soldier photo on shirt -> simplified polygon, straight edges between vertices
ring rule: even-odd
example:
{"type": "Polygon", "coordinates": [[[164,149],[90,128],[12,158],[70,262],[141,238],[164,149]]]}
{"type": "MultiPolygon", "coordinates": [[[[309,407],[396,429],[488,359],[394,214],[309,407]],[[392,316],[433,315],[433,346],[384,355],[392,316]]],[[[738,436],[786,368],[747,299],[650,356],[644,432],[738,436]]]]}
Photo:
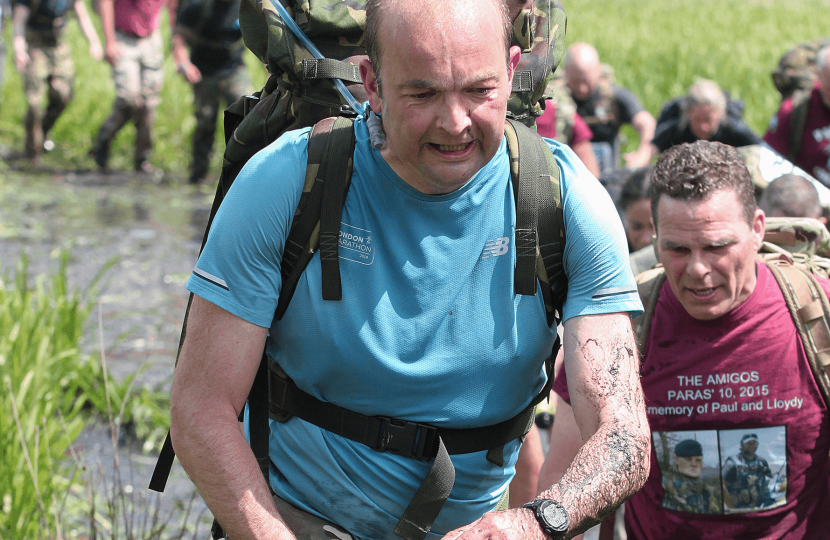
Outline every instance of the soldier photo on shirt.
{"type": "Polygon", "coordinates": [[[684,431],[682,432],[653,432],[653,442],[662,474],[662,485],[664,492],[662,506],[667,509],[702,514],[722,514],[722,497],[720,485],[718,440],[717,431],[684,431]]]}
{"type": "Polygon", "coordinates": [[[768,428],[721,431],[719,435],[723,459],[721,471],[724,491],[724,510],[726,514],[763,511],[786,504],[786,426],[768,428]]]}

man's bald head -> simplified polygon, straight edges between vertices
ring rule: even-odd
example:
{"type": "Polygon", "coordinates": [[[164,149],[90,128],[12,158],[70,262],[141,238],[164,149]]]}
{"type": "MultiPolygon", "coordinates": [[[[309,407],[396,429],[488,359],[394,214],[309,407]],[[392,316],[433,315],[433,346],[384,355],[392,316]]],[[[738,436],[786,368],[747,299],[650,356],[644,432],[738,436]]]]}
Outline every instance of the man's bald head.
{"type": "Polygon", "coordinates": [[[595,91],[601,75],[602,69],[597,50],[592,45],[585,43],[577,43],[570,46],[565,57],[565,72],[567,83],[574,98],[580,100],[588,99],[595,91]]]}
{"type": "MultiPolygon", "coordinates": [[[[425,21],[434,21],[436,28],[441,19],[447,18],[447,14],[451,9],[455,14],[464,13],[474,13],[480,11],[482,2],[487,0],[410,0],[403,2],[392,0],[366,0],[366,21],[364,37],[364,45],[376,76],[380,88],[381,74],[381,60],[383,48],[380,29],[385,17],[403,17],[421,23],[425,21]]],[[[509,50],[512,38],[512,23],[507,0],[489,0],[495,7],[497,12],[501,18],[506,62],[509,58],[509,50]]],[[[391,36],[392,39],[403,39],[398,36],[391,36]]]]}

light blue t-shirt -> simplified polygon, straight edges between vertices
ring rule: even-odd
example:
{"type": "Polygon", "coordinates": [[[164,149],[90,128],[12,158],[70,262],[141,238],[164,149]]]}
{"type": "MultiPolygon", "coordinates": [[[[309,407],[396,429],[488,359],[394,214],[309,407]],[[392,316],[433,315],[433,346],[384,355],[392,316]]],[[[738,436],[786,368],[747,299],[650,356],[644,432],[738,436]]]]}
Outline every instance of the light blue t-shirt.
{"type": "MultiPolygon", "coordinates": [[[[300,388],[318,398],[367,415],[386,416],[454,428],[486,426],[500,422],[522,411],[545,383],[543,361],[550,353],[557,329],[547,327],[542,295],[518,297],[513,290],[515,210],[505,141],[494,158],[461,189],[446,195],[425,195],[405,184],[369,144],[366,126],[360,117],[355,124],[357,140],[351,184],[341,219],[340,239],[341,301],[322,301],[319,253],[312,260],[300,280],[284,318],[271,326],[281,284],[279,267],[284,244],[302,188],[307,160],[307,129],[287,133],[251,159],[239,175],[219,209],[204,250],[187,285],[192,292],[254,324],[271,328],[268,351],[300,388]]],[[[338,524],[358,538],[395,538],[391,531],[427,473],[431,463],[378,452],[294,418],[283,424],[271,421],[271,485],[280,498],[338,524]]],[[[641,311],[622,227],[609,195],[567,147],[548,140],[562,171],[566,238],[564,262],[569,284],[564,316],[641,311]]],[[[520,445],[518,440],[506,445],[503,468],[485,460],[486,452],[451,456],[457,474],[452,492],[428,537],[437,538],[493,509],[511,480],[520,445]]]]}

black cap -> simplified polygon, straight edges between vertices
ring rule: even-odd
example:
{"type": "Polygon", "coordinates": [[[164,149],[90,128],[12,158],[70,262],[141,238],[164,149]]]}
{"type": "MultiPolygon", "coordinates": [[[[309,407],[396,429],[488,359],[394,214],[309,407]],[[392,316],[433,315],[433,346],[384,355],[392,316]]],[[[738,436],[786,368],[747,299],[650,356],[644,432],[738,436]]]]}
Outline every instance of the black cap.
{"type": "Polygon", "coordinates": [[[675,446],[674,452],[677,457],[691,457],[702,456],[703,453],[701,444],[692,439],[688,439],[682,441],[675,446]]]}

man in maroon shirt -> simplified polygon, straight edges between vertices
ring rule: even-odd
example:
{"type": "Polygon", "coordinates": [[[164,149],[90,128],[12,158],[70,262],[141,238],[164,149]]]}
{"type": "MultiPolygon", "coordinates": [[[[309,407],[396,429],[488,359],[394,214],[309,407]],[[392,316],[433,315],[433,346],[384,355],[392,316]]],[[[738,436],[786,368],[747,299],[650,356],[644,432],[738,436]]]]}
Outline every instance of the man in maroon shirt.
{"type": "MultiPolygon", "coordinates": [[[[650,474],[645,486],[626,503],[625,520],[629,540],[684,539],[830,539],[827,517],[830,507],[830,427],[827,410],[781,290],[768,267],[755,258],[764,236],[765,214],[756,206],[752,181],[737,150],[719,143],[700,141],[673,147],[662,154],[655,167],[649,192],[657,239],[656,250],[666,274],[642,349],[641,375],[653,443],[650,474]],[[690,439],[700,446],[699,496],[707,489],[710,504],[681,508],[672,501],[693,498],[686,486],[668,483],[679,471],[671,457],[690,439]]],[[[550,449],[538,485],[549,485],[563,473],[582,444],[569,404],[565,370],[561,370],[553,388],[559,396],[550,449]]],[[[830,281],[817,278],[826,293],[830,291],[830,281]]]]}
{"type": "Polygon", "coordinates": [[[784,101],[776,115],[772,117],[764,140],[775,150],[812,175],[824,184],[830,187],[830,47],[825,47],[817,53],[816,68],[818,79],[809,95],[803,98],[807,100],[806,109],[801,114],[804,119],[800,140],[800,148],[793,148],[791,133],[795,118],[799,115],[798,98],[792,97],[784,101]]]}
{"type": "Polygon", "coordinates": [[[148,160],[152,149],[151,128],[156,108],[160,102],[160,95],[163,84],[164,47],[159,27],[160,11],[166,5],[168,10],[171,27],[175,29],[175,14],[179,0],[100,0],[99,7],[105,39],[105,59],[112,67],[116,96],[111,113],[101,126],[90,153],[100,169],[107,169],[111,142],[122,127],[132,120],[136,129],[134,161],[134,171],[141,173],[151,173],[156,172],[148,160]]]}

